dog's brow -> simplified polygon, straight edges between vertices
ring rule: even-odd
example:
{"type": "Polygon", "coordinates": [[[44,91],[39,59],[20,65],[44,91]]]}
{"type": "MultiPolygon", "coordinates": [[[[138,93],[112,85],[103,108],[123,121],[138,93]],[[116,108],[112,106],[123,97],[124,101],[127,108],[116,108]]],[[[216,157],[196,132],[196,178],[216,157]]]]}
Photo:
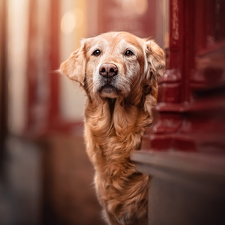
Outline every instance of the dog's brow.
{"type": "Polygon", "coordinates": [[[142,54],[142,48],[135,43],[127,41],[128,40],[121,40],[120,44],[119,44],[121,49],[126,50],[126,49],[130,49],[134,51],[134,53],[138,54],[142,54]]]}
{"type": "Polygon", "coordinates": [[[105,46],[109,45],[108,44],[107,40],[103,39],[99,41],[98,41],[92,46],[90,47],[89,51],[91,52],[97,49],[98,48],[102,49],[106,47],[105,46]]]}

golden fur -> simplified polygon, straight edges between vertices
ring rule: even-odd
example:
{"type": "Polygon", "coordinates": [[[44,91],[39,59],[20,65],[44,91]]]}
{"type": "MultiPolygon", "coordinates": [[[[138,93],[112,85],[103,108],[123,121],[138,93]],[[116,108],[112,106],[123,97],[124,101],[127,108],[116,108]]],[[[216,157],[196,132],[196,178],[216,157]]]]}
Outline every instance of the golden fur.
{"type": "Polygon", "coordinates": [[[109,224],[113,225],[120,224],[127,225],[136,224],[147,224],[147,195],[149,183],[149,176],[136,172],[135,165],[130,159],[130,151],[140,149],[141,140],[146,127],[150,125],[152,121],[151,107],[155,105],[157,96],[157,77],[163,74],[165,65],[164,58],[164,53],[154,41],[147,39],[142,39],[125,32],[109,32],[93,38],[86,39],[81,42],[81,47],[71,55],[69,59],[61,64],[60,71],[71,79],[79,82],[87,94],[87,98],[85,106],[85,130],[84,134],[87,153],[95,169],[95,182],[97,195],[98,199],[104,210],[104,215],[109,224]],[[111,78],[102,77],[99,73],[100,67],[103,63],[116,65],[119,73],[111,78]]]}

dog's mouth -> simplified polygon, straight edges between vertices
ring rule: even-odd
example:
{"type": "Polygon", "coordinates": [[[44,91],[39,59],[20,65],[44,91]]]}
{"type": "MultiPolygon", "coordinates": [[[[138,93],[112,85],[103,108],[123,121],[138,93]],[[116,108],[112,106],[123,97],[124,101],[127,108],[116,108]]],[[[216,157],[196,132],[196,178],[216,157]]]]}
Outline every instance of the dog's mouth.
{"type": "Polygon", "coordinates": [[[118,88],[117,88],[111,84],[107,83],[108,84],[103,85],[99,90],[100,95],[103,97],[113,98],[117,98],[120,92],[118,88]]]}
{"type": "Polygon", "coordinates": [[[112,93],[112,92],[116,91],[116,88],[112,85],[108,83],[104,85],[103,85],[100,90],[102,92],[108,93],[112,93]]]}

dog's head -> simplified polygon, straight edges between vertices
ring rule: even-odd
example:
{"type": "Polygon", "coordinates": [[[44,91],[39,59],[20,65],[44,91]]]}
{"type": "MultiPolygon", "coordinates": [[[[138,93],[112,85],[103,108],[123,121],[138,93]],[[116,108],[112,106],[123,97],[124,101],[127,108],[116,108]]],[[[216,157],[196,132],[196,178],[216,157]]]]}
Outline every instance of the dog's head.
{"type": "Polygon", "coordinates": [[[139,38],[127,32],[109,32],[95,37],[82,40],[80,49],[72,53],[69,59],[61,64],[60,71],[71,79],[80,83],[90,97],[94,97],[96,95],[102,98],[110,98],[127,97],[131,95],[137,95],[136,91],[143,92],[149,92],[157,77],[162,75],[165,67],[164,54],[163,50],[152,40],[139,38]]]}

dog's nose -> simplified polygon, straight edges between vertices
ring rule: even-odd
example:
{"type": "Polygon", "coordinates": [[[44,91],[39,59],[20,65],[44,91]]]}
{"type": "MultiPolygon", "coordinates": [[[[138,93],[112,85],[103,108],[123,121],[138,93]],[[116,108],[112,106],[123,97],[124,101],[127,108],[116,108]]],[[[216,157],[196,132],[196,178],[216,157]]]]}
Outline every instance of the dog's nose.
{"type": "Polygon", "coordinates": [[[116,75],[117,75],[118,71],[118,67],[115,64],[111,63],[105,63],[101,65],[99,69],[99,74],[103,76],[104,77],[112,77],[116,75]]]}

